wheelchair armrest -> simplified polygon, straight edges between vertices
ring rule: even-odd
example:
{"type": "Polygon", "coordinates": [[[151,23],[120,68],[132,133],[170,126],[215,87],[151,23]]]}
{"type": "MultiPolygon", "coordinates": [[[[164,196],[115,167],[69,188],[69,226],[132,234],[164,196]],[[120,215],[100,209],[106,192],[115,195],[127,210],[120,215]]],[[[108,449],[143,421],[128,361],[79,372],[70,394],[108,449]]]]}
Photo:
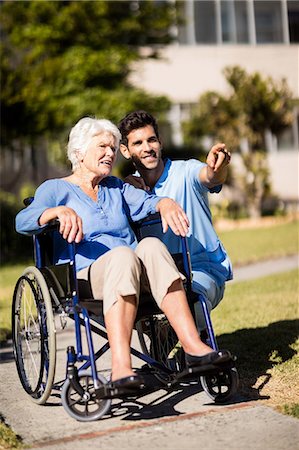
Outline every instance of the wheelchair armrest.
{"type": "Polygon", "coordinates": [[[147,226],[151,230],[152,230],[151,226],[156,225],[161,226],[161,218],[160,213],[157,212],[149,215],[143,219],[140,220],[136,222],[131,222],[130,224],[135,234],[138,241],[139,241],[144,237],[145,237],[142,232],[143,229],[146,229],[147,226]]]}
{"type": "Polygon", "coordinates": [[[76,246],[75,242],[69,242],[63,238],[63,236],[59,233],[59,229],[60,223],[58,219],[53,219],[44,227],[38,233],[34,235],[35,251],[35,255],[36,263],[37,267],[53,266],[57,264],[57,258],[66,251],[69,253],[64,256],[69,262],[73,267],[74,272],[75,270],[75,264],[76,246]]]}
{"type": "Polygon", "coordinates": [[[23,203],[26,207],[30,205],[34,199],[34,197],[32,196],[30,197],[26,197],[28,198],[23,199],[23,203]]]}
{"type": "Polygon", "coordinates": [[[161,217],[159,212],[157,212],[149,215],[143,219],[134,223],[135,226],[138,227],[147,226],[155,224],[161,223],[161,217]]]}
{"type": "Polygon", "coordinates": [[[59,229],[59,225],[60,223],[58,219],[54,219],[48,222],[48,223],[41,231],[42,234],[48,234],[46,233],[51,232],[59,229]]]}

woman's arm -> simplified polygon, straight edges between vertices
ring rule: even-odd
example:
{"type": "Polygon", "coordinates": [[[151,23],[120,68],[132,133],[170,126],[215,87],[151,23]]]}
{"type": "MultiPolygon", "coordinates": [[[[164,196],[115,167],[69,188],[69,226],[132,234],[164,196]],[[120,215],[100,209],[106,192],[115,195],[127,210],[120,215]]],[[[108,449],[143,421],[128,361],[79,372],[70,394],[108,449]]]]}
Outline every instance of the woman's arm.
{"type": "Polygon", "coordinates": [[[81,241],[83,237],[83,233],[82,220],[73,209],[63,205],[55,207],[46,209],[41,215],[38,220],[38,221],[41,226],[46,224],[54,219],[58,219],[60,224],[59,227],[59,232],[62,234],[63,238],[68,240],[69,243],[74,241],[77,243],[81,241]]]}
{"type": "Polygon", "coordinates": [[[74,240],[78,243],[82,238],[82,222],[80,218],[73,209],[63,205],[57,205],[58,201],[57,194],[58,191],[63,199],[63,192],[61,186],[57,188],[57,180],[48,180],[38,187],[35,193],[33,202],[28,206],[19,212],[16,217],[16,231],[22,234],[31,235],[40,232],[45,225],[54,219],[58,219],[60,222],[60,231],[64,238],[70,242],[74,240]]]}

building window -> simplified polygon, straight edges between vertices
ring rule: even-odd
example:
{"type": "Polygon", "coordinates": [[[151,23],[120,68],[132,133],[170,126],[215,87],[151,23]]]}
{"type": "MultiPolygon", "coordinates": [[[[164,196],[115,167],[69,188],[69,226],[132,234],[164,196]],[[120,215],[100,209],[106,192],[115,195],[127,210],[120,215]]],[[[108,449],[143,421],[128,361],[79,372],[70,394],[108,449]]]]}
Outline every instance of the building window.
{"type": "Polygon", "coordinates": [[[195,32],[195,38],[197,43],[208,44],[212,44],[217,42],[216,27],[216,18],[215,1],[194,1],[194,10],[195,32]]]}
{"type": "Polygon", "coordinates": [[[235,43],[236,41],[236,24],[235,7],[234,2],[226,0],[221,2],[221,24],[222,38],[222,42],[235,43]]]}
{"type": "Polygon", "coordinates": [[[299,0],[290,0],[186,0],[177,2],[177,6],[185,19],[185,24],[178,27],[178,37],[179,43],[192,45],[197,44],[224,44],[229,43],[242,44],[246,43],[253,44],[282,43],[299,42],[299,0]]]}
{"type": "Polygon", "coordinates": [[[276,43],[283,42],[282,21],[281,1],[255,1],[254,4],[255,19],[256,31],[256,37],[257,43],[276,43]]]}
{"type": "Polygon", "coordinates": [[[290,41],[292,43],[298,43],[299,41],[299,2],[297,1],[289,1],[287,2],[288,14],[289,29],[290,41]]]}
{"type": "Polygon", "coordinates": [[[277,136],[277,149],[280,150],[289,150],[294,148],[293,130],[292,127],[289,127],[277,136]]]}
{"type": "Polygon", "coordinates": [[[222,41],[224,43],[248,43],[249,41],[248,21],[247,6],[247,1],[236,1],[224,0],[220,2],[221,10],[221,19],[222,41]]]}
{"type": "Polygon", "coordinates": [[[235,5],[236,27],[236,31],[237,41],[239,43],[249,43],[249,35],[248,14],[248,9],[247,2],[245,1],[237,1],[233,4],[235,5]]]}

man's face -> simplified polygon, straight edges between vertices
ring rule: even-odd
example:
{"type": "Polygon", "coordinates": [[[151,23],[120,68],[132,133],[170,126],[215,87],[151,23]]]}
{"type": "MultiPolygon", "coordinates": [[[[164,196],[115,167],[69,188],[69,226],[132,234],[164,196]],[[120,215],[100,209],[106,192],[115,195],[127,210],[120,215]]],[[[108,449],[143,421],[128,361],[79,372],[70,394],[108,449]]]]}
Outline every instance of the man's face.
{"type": "Polygon", "coordinates": [[[161,143],[156,135],[154,129],[150,124],[142,128],[139,128],[130,132],[127,137],[128,142],[127,149],[131,158],[137,169],[140,168],[150,170],[157,168],[157,167],[161,161],[161,143]]]}

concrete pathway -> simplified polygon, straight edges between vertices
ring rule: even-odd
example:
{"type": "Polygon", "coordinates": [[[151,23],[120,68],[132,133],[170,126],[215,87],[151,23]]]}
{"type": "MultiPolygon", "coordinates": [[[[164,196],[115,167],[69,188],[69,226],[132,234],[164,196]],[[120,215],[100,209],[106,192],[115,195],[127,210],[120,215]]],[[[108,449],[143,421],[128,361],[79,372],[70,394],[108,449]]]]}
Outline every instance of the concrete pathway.
{"type": "Polygon", "coordinates": [[[297,268],[298,270],[299,262],[299,254],[294,255],[274,260],[268,260],[248,265],[242,267],[238,267],[234,268],[234,278],[231,282],[238,282],[255,279],[255,278],[285,272],[297,268]]]}
{"type": "MultiPolygon", "coordinates": [[[[132,401],[122,402],[118,400],[113,401],[110,414],[98,421],[86,423],[77,422],[69,416],[61,405],[58,391],[51,396],[46,406],[35,405],[21,387],[16,371],[10,342],[0,347],[0,411],[7,424],[31,446],[37,449],[77,450],[81,449],[132,450],[144,448],[177,450],[202,448],[212,450],[229,448],[239,450],[294,450],[298,448],[299,426],[298,420],[278,413],[259,401],[249,401],[237,395],[229,405],[215,405],[202,390],[200,384],[194,384],[169,391],[161,389],[132,401]]],[[[266,275],[297,267],[299,256],[265,263],[235,270],[235,281],[266,275]]],[[[68,344],[73,341],[72,321],[65,331],[58,331],[58,367],[56,381],[63,379],[65,368],[65,351],[68,344]]],[[[102,361],[101,369],[110,368],[110,356],[109,351],[102,361]]],[[[133,362],[135,367],[140,367],[140,362],[134,357],[133,362]]]]}

